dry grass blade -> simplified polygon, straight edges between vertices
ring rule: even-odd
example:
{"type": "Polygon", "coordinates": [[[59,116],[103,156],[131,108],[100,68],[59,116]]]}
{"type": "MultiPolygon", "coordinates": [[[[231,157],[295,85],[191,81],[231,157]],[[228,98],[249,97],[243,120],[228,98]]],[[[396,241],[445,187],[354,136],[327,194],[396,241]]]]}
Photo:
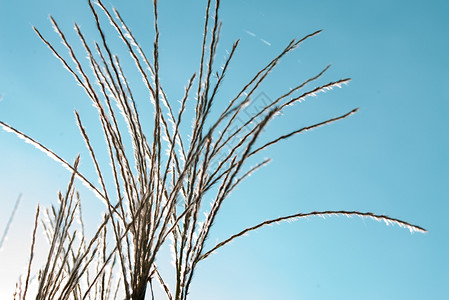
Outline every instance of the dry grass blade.
{"type": "Polygon", "coordinates": [[[74,164],[74,171],[72,174],[65,197],[59,192],[60,206],[53,224],[54,227],[53,234],[46,264],[39,277],[39,285],[36,299],[53,299],[52,294],[55,295],[57,288],[61,294],[66,286],[62,285],[64,277],[61,277],[62,267],[58,267],[59,263],[60,263],[64,266],[72,246],[74,238],[69,238],[69,229],[72,223],[75,209],[72,208],[73,190],[73,186],[77,168],[79,163],[79,155],[74,164]],[[64,245],[67,240],[69,242],[67,250],[64,245]]]}
{"type": "Polygon", "coordinates": [[[270,146],[275,144],[281,141],[289,138],[297,134],[315,129],[346,118],[352,115],[358,111],[358,107],[345,114],[341,116],[329,119],[325,121],[309,126],[307,126],[289,133],[290,134],[283,135],[261,146],[250,153],[250,157],[258,152],[263,150],[270,146]]]}
{"type": "Polygon", "coordinates": [[[107,192],[107,191],[103,177],[102,172],[99,165],[93,149],[91,145],[90,141],[84,128],[79,115],[77,111],[75,109],[75,114],[78,126],[85,141],[87,147],[91,156],[93,162],[99,179],[105,196],[105,200],[108,201],[108,206],[111,206],[107,192]]]}
{"type": "MultiPolygon", "coordinates": [[[[72,165],[48,148],[0,120],[1,126],[42,151],[68,169],[72,174],[66,193],[59,193],[59,204],[47,210],[48,220],[42,225],[50,244],[47,260],[40,273],[37,300],[64,299],[102,299],[123,297],[127,300],[143,300],[146,296],[154,299],[153,284],[158,283],[169,300],[187,300],[198,263],[220,248],[235,239],[269,224],[315,216],[343,215],[370,218],[410,229],[410,231],[425,232],[423,228],[388,216],[352,211],[329,211],[295,214],[266,221],[237,233],[206,252],[206,241],[211,234],[215,220],[228,196],[247,178],[271,160],[265,159],[254,167],[247,166],[252,156],[269,147],[299,134],[346,118],[355,113],[354,109],[343,115],[297,129],[261,142],[262,133],[271,120],[289,106],[298,104],[310,97],[347,83],[351,79],[344,79],[317,86],[316,82],[323,77],[329,66],[290,89],[286,90],[272,102],[258,106],[252,115],[244,114],[244,108],[255,102],[254,96],[282,59],[305,41],[319,34],[321,30],[291,41],[238,88],[235,96],[228,99],[219,92],[240,43],[237,39],[219,71],[217,67],[216,57],[221,29],[219,0],[207,0],[198,71],[188,81],[176,115],[161,83],[159,15],[157,0],[153,0],[153,39],[152,55],[149,59],[120,15],[113,7],[111,13],[100,0],[88,0],[88,6],[100,39],[93,49],[75,22],[75,30],[87,57],[87,63],[78,59],[79,54],[51,16],[50,20],[67,53],[67,59],[34,27],[35,32],[84,90],[97,111],[103,136],[106,142],[103,151],[108,157],[110,164],[109,168],[101,164],[101,150],[95,148],[79,114],[75,111],[76,121],[92,161],[99,184],[98,188],[78,171],[79,156],[72,165]],[[80,206],[79,198],[74,186],[77,177],[107,205],[100,225],[90,240],[86,240],[80,211],[80,235],[74,225],[80,206]],[[149,121],[138,108],[141,92],[134,89],[133,75],[125,72],[130,64],[143,81],[144,94],[154,113],[149,121]],[[166,278],[158,263],[159,255],[168,243],[172,247],[174,264],[174,278],[166,278]],[[129,55],[128,62],[114,53],[111,30],[129,55]],[[190,113],[187,102],[196,96],[196,101],[191,106],[192,118],[190,136],[185,136],[184,117],[190,113]],[[113,290],[114,274],[118,274],[117,287],[113,290]],[[112,183],[108,182],[107,170],[112,173],[112,183]],[[210,208],[204,205],[208,199],[213,199],[210,208]],[[167,285],[171,282],[175,283],[173,290],[167,285]],[[151,131],[143,131],[148,123],[151,131]],[[109,22],[111,31],[105,26],[109,22]]],[[[19,283],[15,297],[25,296],[28,288],[39,210],[37,211],[30,260],[24,294],[19,283]]]]}
{"type": "Polygon", "coordinates": [[[380,222],[384,221],[386,225],[396,225],[400,227],[406,228],[410,230],[410,232],[418,232],[423,233],[427,232],[425,229],[419,226],[408,223],[398,219],[393,218],[383,215],[377,215],[373,213],[369,212],[364,213],[356,211],[324,211],[322,212],[300,213],[265,221],[257,225],[248,228],[242,231],[219,243],[213,248],[203,254],[200,258],[201,261],[206,258],[218,249],[227,244],[233,240],[239,237],[243,236],[249,232],[256,230],[264,226],[285,221],[290,221],[305,218],[316,216],[322,217],[331,216],[347,216],[345,217],[357,216],[363,218],[370,218],[380,222]]]}
{"type": "MultiPolygon", "coordinates": [[[[265,107],[255,114],[248,120],[236,130],[226,138],[222,143],[221,141],[224,136],[224,133],[230,128],[233,121],[237,116],[237,115],[231,119],[224,130],[224,131],[217,141],[213,153],[215,154],[219,153],[229,142],[231,140],[241,132],[249,125],[255,120],[262,115],[272,107],[278,104],[283,99],[289,96],[295,92],[301,89],[309,83],[321,77],[330,67],[328,64],[321,72],[314,76],[308,79],[299,85],[278,98],[270,104],[265,106],[265,107]]],[[[221,168],[217,168],[217,171],[221,168]]]]}
{"type": "Polygon", "coordinates": [[[9,217],[6,225],[1,238],[0,241],[0,251],[3,247],[4,241],[6,240],[8,233],[10,227],[14,219],[14,218],[22,197],[22,195],[20,194],[15,203],[12,211],[9,217]]]}
{"type": "Polygon", "coordinates": [[[36,238],[36,232],[37,230],[39,217],[40,209],[39,205],[37,206],[35,218],[34,227],[32,235],[32,240],[30,252],[30,256],[28,265],[27,270],[27,276],[25,281],[25,285],[23,297],[24,300],[26,299],[26,295],[27,293],[30,280],[31,269],[34,256],[34,250],[36,238]]]}
{"type": "MultiPolygon", "coordinates": [[[[103,176],[91,145],[90,144],[89,139],[82,124],[79,116],[77,112],[75,111],[77,121],[92,158],[101,184],[103,188],[106,200],[108,204],[108,211],[111,216],[115,211],[110,207],[114,208],[110,202],[107,191],[104,181],[103,176]]],[[[126,277],[126,273],[125,260],[122,247],[121,246],[120,235],[118,230],[118,225],[112,218],[111,222],[118,247],[118,253],[124,277],[126,277]]],[[[122,220],[124,217],[122,215],[122,220]]]]}
{"type": "Polygon", "coordinates": [[[78,171],[58,155],[40,143],[9,125],[1,121],[0,120],[0,125],[5,131],[10,132],[15,134],[26,142],[32,145],[39,150],[43,152],[48,156],[54,160],[62,164],[63,167],[72,172],[79,178],[84,185],[94,192],[94,193],[100,200],[104,201],[105,197],[97,188],[78,171]]]}

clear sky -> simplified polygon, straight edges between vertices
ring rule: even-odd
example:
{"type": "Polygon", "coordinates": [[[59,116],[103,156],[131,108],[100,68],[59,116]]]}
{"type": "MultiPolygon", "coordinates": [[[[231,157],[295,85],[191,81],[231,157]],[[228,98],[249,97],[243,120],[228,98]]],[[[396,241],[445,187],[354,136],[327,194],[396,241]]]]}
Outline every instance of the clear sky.
{"type": "MultiPolygon", "coordinates": [[[[411,233],[407,230],[366,219],[337,217],[309,219],[267,227],[235,241],[202,263],[194,279],[190,299],[208,300],[241,299],[408,299],[446,299],[449,294],[449,226],[447,220],[449,205],[449,17],[449,2],[441,0],[316,1],[304,0],[292,1],[243,0],[222,2],[221,18],[224,22],[217,60],[221,65],[226,52],[237,38],[241,39],[240,48],[222,89],[222,96],[233,95],[251,75],[274,57],[292,39],[322,29],[322,33],[309,40],[283,60],[260,90],[271,99],[315,74],[331,62],[332,67],[320,83],[351,77],[349,85],[320,95],[287,110],[283,116],[271,124],[266,134],[280,134],[342,114],[360,106],[360,111],[346,120],[297,136],[270,149],[258,158],[273,157],[272,163],[249,178],[225,203],[209,242],[212,244],[261,221],[292,213],[319,210],[357,210],[389,215],[427,228],[428,234],[411,233]]],[[[86,1],[72,0],[0,1],[0,119],[27,133],[71,162],[79,152],[86,160],[80,167],[93,176],[82,139],[75,124],[73,109],[78,109],[95,134],[96,114],[83,91],[32,31],[32,24],[58,45],[59,41],[48,20],[51,13],[76,44],[72,29],[75,19],[89,36],[96,38],[86,1]]],[[[1,234],[18,195],[24,195],[0,255],[0,299],[10,299],[19,275],[25,272],[36,203],[47,206],[56,200],[57,190],[64,190],[70,174],[54,161],[10,133],[0,132],[0,230],[1,234]]],[[[169,97],[178,100],[188,79],[198,68],[205,1],[160,1],[161,61],[162,83],[169,97]]],[[[138,39],[150,54],[153,37],[150,1],[117,1],[110,1],[119,10],[138,39]]],[[[81,195],[86,203],[88,223],[97,224],[102,206],[89,191],[81,189],[81,195]]],[[[149,108],[144,99],[142,109],[149,108]]]]}

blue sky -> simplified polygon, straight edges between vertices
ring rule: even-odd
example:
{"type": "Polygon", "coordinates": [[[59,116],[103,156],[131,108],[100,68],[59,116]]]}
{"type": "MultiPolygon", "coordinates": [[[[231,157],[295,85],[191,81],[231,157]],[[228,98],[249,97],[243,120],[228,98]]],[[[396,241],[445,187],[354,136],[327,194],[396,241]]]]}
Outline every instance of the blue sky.
{"type": "MultiPolygon", "coordinates": [[[[445,1],[265,1],[224,1],[220,12],[223,25],[217,60],[220,64],[235,40],[241,38],[241,44],[221,92],[223,96],[232,95],[292,39],[322,29],[322,33],[306,42],[282,61],[260,90],[271,99],[315,74],[331,62],[332,66],[320,83],[351,77],[349,85],[320,95],[289,109],[268,128],[266,136],[280,134],[342,114],[358,106],[361,111],[345,120],[295,137],[272,148],[260,156],[273,158],[272,163],[252,176],[227,200],[216,222],[210,245],[261,221],[292,213],[319,210],[357,210],[389,215],[427,228],[428,234],[410,234],[407,230],[369,220],[339,217],[307,219],[268,227],[235,241],[208,259],[198,268],[190,299],[443,299],[449,294],[449,226],[446,220],[449,207],[449,135],[449,41],[447,37],[449,3],[445,1]]],[[[38,27],[44,35],[57,44],[58,40],[50,25],[47,14],[52,14],[71,39],[76,42],[72,29],[75,19],[90,38],[96,38],[86,1],[24,1],[0,1],[0,119],[27,133],[71,162],[79,152],[87,158],[87,153],[75,123],[73,109],[77,109],[95,134],[96,114],[84,93],[32,31],[31,25],[38,27]]],[[[25,271],[36,204],[48,205],[56,200],[57,190],[64,189],[70,174],[46,156],[9,133],[0,132],[0,228],[2,232],[18,194],[23,193],[23,198],[0,257],[0,299],[9,298],[19,275],[25,271]]],[[[160,2],[161,58],[161,81],[168,95],[177,102],[188,79],[198,67],[205,1],[176,1],[160,2]]],[[[118,1],[110,1],[121,13],[142,45],[150,52],[153,36],[151,10],[146,1],[118,1]]],[[[86,203],[88,223],[96,226],[102,207],[92,195],[81,187],[81,195],[86,203]]],[[[87,174],[94,175],[87,159],[81,166],[87,174]]]]}

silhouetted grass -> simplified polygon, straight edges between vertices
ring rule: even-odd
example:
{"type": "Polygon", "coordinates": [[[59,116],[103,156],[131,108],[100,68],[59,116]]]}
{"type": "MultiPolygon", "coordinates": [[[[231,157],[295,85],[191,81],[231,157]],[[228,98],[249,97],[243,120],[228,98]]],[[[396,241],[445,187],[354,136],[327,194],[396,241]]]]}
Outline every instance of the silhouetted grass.
{"type": "MultiPolygon", "coordinates": [[[[71,172],[72,176],[65,194],[59,193],[59,205],[45,211],[46,221],[42,225],[50,243],[50,247],[45,265],[38,270],[38,291],[35,299],[115,299],[121,294],[127,299],[143,299],[147,296],[153,297],[153,282],[159,282],[168,299],[186,300],[198,264],[221,247],[238,237],[272,223],[314,216],[335,215],[369,218],[407,228],[411,231],[426,232],[423,228],[386,216],[354,211],[328,211],[294,214],[269,220],[242,230],[207,250],[206,242],[222,204],[230,194],[245,178],[269,162],[265,159],[252,168],[247,166],[248,159],[271,146],[300,133],[344,119],[355,113],[357,109],[312,125],[297,129],[264,142],[259,141],[265,127],[287,107],[306,100],[311,96],[347,83],[350,79],[335,80],[324,85],[308,87],[325,74],[329,66],[307,80],[288,90],[250,117],[242,113],[243,108],[252,103],[255,93],[280,60],[304,42],[321,32],[317,31],[300,39],[293,39],[278,55],[259,70],[250,81],[242,84],[228,104],[216,117],[212,117],[211,109],[219,96],[219,89],[239,44],[235,42],[222,68],[216,71],[215,59],[221,27],[219,19],[219,0],[207,2],[199,69],[188,81],[177,112],[172,107],[173,100],[169,100],[161,85],[159,63],[159,35],[157,1],[154,0],[154,40],[151,59],[147,57],[116,9],[108,10],[100,0],[94,4],[89,0],[89,6],[101,40],[92,44],[87,42],[79,26],[75,23],[75,30],[86,53],[76,53],[55,20],[50,16],[51,23],[68,53],[68,60],[33,26],[37,34],[84,90],[97,110],[101,128],[107,145],[107,149],[95,149],[83,124],[81,116],[75,111],[76,121],[85,142],[97,175],[98,185],[78,171],[79,156],[72,165],[45,146],[4,122],[0,122],[3,128],[16,134],[59,162],[71,172]],[[129,82],[118,57],[114,54],[99,13],[104,14],[123,42],[145,85],[148,97],[154,108],[151,132],[144,132],[136,102],[143,101],[133,97],[133,82],[129,82]],[[74,186],[75,177],[87,186],[106,206],[104,219],[91,240],[85,237],[79,198],[74,186]],[[159,271],[155,259],[165,243],[170,243],[174,256],[175,286],[169,287],[159,271]],[[183,119],[188,105],[194,107],[193,120],[187,120],[192,126],[189,138],[181,134],[181,128],[187,123],[183,119]],[[101,165],[97,157],[99,152],[106,152],[109,157],[110,167],[101,165]],[[206,193],[213,198],[211,208],[202,217],[206,193]],[[106,182],[105,172],[112,172],[113,183],[106,182]],[[119,114],[123,117],[127,128],[120,127],[119,114]],[[78,58],[87,55],[87,63],[78,58]],[[132,149],[127,149],[128,139],[132,144],[132,149]],[[78,216],[80,220],[78,225],[73,222],[78,216]]],[[[38,208],[32,242],[30,261],[23,294],[19,283],[16,298],[25,299],[29,285],[39,213],[38,208]]]]}

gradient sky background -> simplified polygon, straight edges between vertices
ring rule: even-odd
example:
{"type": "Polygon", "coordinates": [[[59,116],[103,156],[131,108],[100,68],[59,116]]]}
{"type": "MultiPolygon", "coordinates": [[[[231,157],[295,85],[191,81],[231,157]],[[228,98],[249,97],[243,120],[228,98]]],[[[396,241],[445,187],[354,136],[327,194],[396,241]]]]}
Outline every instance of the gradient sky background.
{"type": "MultiPolygon", "coordinates": [[[[317,218],[271,226],[235,241],[199,265],[189,299],[446,299],[449,294],[449,226],[447,221],[449,208],[449,38],[449,1],[354,1],[273,1],[245,0],[241,1],[223,1],[221,8],[223,27],[217,58],[218,66],[234,41],[241,37],[241,45],[222,88],[223,101],[233,94],[260,68],[273,58],[292,39],[322,29],[321,34],[305,43],[282,61],[261,89],[271,99],[318,72],[330,62],[333,66],[319,84],[351,76],[353,80],[349,85],[318,96],[287,110],[283,117],[273,122],[265,135],[280,134],[342,114],[359,106],[361,111],[350,118],[293,138],[274,147],[258,158],[273,157],[272,163],[249,178],[225,203],[216,223],[209,245],[260,221],[292,213],[319,210],[357,210],[389,215],[427,228],[428,234],[410,233],[406,230],[367,219],[337,217],[317,218]]],[[[32,31],[33,24],[57,46],[61,46],[48,21],[48,14],[52,14],[73,42],[77,43],[72,30],[75,19],[91,39],[97,39],[85,0],[0,1],[0,119],[40,141],[69,161],[73,161],[79,152],[84,159],[80,168],[94,179],[93,169],[74,120],[74,107],[80,112],[92,134],[99,133],[94,110],[83,91],[32,31]]],[[[57,163],[10,133],[0,132],[0,232],[2,232],[18,195],[22,193],[23,198],[0,255],[0,299],[10,299],[19,275],[25,273],[36,204],[47,206],[55,201],[58,189],[65,189],[70,174],[57,163]]],[[[169,96],[177,102],[188,79],[198,68],[205,2],[173,0],[160,2],[161,59],[162,83],[169,96]]],[[[121,14],[149,54],[153,37],[150,1],[118,1],[111,1],[121,14]]],[[[102,207],[90,192],[80,187],[88,225],[95,229],[102,207]]],[[[146,97],[139,105],[152,116],[146,97]]],[[[44,237],[40,236],[39,250],[45,248],[44,237]]]]}

